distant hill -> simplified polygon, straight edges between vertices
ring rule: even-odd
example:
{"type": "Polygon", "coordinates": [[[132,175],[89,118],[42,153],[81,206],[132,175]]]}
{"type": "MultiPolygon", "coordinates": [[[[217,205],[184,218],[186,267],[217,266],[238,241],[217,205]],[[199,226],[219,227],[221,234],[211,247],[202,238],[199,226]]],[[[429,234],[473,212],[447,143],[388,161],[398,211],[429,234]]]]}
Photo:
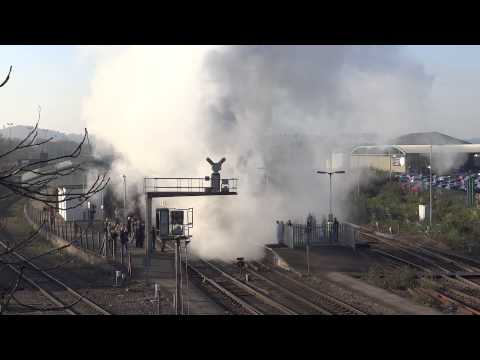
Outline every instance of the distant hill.
{"type": "MultiPolygon", "coordinates": [[[[38,139],[47,139],[53,137],[53,141],[68,141],[79,142],[83,139],[83,135],[77,134],[66,134],[58,131],[46,129],[42,129],[38,128],[38,139]]],[[[9,138],[10,135],[12,139],[24,139],[32,129],[34,127],[30,126],[17,125],[10,127],[5,127],[0,129],[0,135],[5,138],[9,138]]]]}
{"type": "Polygon", "coordinates": [[[467,141],[473,144],[480,144],[480,138],[470,138],[472,139],[467,139],[467,141]]]}

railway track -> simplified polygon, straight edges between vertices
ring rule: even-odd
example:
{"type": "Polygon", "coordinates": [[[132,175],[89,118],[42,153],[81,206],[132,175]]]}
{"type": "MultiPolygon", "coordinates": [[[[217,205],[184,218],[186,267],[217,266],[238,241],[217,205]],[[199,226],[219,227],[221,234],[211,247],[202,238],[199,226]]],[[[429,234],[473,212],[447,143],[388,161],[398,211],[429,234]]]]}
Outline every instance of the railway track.
{"type": "Polygon", "coordinates": [[[294,315],[298,313],[275,300],[266,291],[239,280],[219,267],[210,262],[203,260],[196,260],[194,261],[189,261],[187,266],[191,273],[203,283],[207,283],[223,296],[227,300],[227,304],[222,303],[234,311],[234,313],[243,313],[254,315],[279,314],[294,315]]]}
{"type": "MultiPolygon", "coordinates": [[[[41,292],[43,296],[59,310],[63,310],[65,314],[72,315],[111,315],[108,311],[103,308],[53,276],[46,271],[42,269],[19,253],[15,251],[11,251],[4,259],[9,262],[5,265],[19,276],[22,271],[13,263],[20,262],[25,265],[25,271],[22,276],[23,281],[27,282],[31,286],[41,292]]],[[[9,251],[9,247],[2,241],[0,241],[0,246],[9,251]]]]}
{"type": "Polygon", "coordinates": [[[288,293],[292,293],[301,298],[301,301],[307,304],[321,313],[327,315],[366,315],[366,313],[339,299],[319,290],[308,285],[303,282],[296,279],[292,276],[284,273],[270,266],[260,262],[255,262],[252,264],[258,266],[257,270],[253,270],[251,264],[248,270],[252,275],[282,289],[288,293]],[[263,271],[260,270],[261,267],[263,271]]]}
{"type": "MultiPolygon", "coordinates": [[[[376,240],[374,251],[386,256],[392,255],[391,258],[395,258],[395,253],[398,254],[397,259],[398,261],[427,272],[442,272],[446,274],[453,274],[461,272],[476,274],[480,274],[480,269],[470,264],[466,264],[461,260],[462,256],[456,256],[457,259],[453,258],[452,254],[440,251],[436,249],[419,245],[415,246],[410,245],[397,240],[393,241],[374,234],[362,232],[362,237],[376,240]],[[378,251],[379,247],[382,250],[378,251]]],[[[470,259],[472,262],[476,260],[470,259]]]]}
{"type": "Polygon", "coordinates": [[[221,303],[234,313],[239,314],[264,315],[273,314],[298,315],[312,314],[331,315],[365,315],[362,311],[336,298],[311,287],[264,264],[258,263],[248,263],[246,271],[249,276],[248,282],[238,275],[238,268],[234,265],[224,263],[201,260],[190,261],[187,266],[190,272],[200,284],[206,284],[222,297],[221,303]]]}
{"type": "Polygon", "coordinates": [[[431,297],[445,304],[449,304],[458,308],[464,313],[475,315],[480,315],[480,285],[479,280],[474,278],[478,274],[480,275],[479,267],[480,263],[476,260],[433,248],[421,245],[415,246],[399,241],[393,241],[371,233],[362,232],[361,236],[376,240],[375,248],[371,250],[398,263],[402,263],[417,269],[431,277],[435,277],[440,280],[434,283],[439,289],[430,289],[416,290],[422,294],[431,297]],[[472,280],[466,277],[472,275],[472,280]]]}

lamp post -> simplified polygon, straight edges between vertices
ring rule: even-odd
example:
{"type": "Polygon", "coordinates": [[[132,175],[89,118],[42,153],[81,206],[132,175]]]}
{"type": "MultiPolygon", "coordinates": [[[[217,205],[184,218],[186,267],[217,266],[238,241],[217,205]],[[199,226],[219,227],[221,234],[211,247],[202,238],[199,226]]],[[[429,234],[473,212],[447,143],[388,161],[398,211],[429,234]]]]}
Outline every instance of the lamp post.
{"type": "Polygon", "coordinates": [[[429,201],[430,202],[429,207],[429,224],[430,230],[432,227],[432,147],[433,149],[432,145],[430,145],[430,149],[429,166],[428,165],[429,171],[429,176],[430,180],[429,193],[430,191],[429,198],[430,198],[429,201]]]}
{"type": "Polygon", "coordinates": [[[126,200],[127,196],[126,183],[126,175],[123,175],[124,185],[124,212],[123,216],[124,218],[124,222],[126,225],[126,217],[127,219],[126,212],[126,200]]]}
{"type": "Polygon", "coordinates": [[[332,202],[332,174],[345,174],[345,171],[341,170],[337,171],[317,171],[317,174],[328,174],[329,176],[329,186],[330,190],[329,203],[329,220],[333,221],[332,202]]]}
{"type": "Polygon", "coordinates": [[[11,123],[7,123],[7,125],[9,128],[9,141],[11,141],[11,127],[15,124],[11,123]]]}
{"type": "Polygon", "coordinates": [[[257,167],[257,170],[264,170],[264,184],[267,185],[268,185],[268,174],[267,176],[266,168],[264,167],[257,167]]]}

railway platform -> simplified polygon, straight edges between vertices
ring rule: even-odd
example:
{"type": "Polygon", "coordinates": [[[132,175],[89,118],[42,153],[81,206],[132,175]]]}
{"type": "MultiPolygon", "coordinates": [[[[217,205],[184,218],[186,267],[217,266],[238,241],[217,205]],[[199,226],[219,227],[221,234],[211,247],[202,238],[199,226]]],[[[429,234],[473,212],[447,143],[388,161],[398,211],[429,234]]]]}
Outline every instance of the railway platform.
{"type": "MultiPolygon", "coordinates": [[[[159,249],[161,245],[157,244],[157,249],[151,253],[150,266],[146,267],[145,256],[145,249],[132,247],[130,251],[132,262],[132,280],[147,282],[147,286],[151,287],[153,293],[155,284],[159,284],[161,296],[169,298],[169,304],[173,304],[173,296],[176,286],[175,280],[174,251],[167,249],[162,253],[159,249]]],[[[188,289],[183,289],[186,314],[197,315],[213,315],[224,314],[224,310],[210,299],[191,282],[189,282],[188,289]]],[[[173,306],[169,309],[162,309],[164,314],[173,314],[173,306]]]]}
{"type": "MultiPolygon", "coordinates": [[[[354,273],[368,271],[368,267],[375,261],[382,261],[382,258],[375,255],[365,249],[358,248],[355,252],[351,248],[336,246],[319,246],[309,248],[310,268],[311,273],[340,272],[354,273]]],[[[287,264],[287,267],[301,273],[306,272],[307,266],[305,249],[293,249],[285,247],[276,246],[274,247],[269,247],[275,254],[287,264]]]]}

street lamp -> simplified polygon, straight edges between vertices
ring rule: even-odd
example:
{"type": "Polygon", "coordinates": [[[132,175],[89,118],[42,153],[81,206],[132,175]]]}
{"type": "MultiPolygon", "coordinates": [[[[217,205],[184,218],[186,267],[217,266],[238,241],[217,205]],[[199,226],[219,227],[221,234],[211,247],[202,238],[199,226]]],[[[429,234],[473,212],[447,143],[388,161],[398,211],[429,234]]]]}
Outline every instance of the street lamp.
{"type": "Polygon", "coordinates": [[[127,196],[126,183],[126,175],[121,175],[123,176],[124,184],[124,215],[123,213],[124,217],[124,223],[126,223],[126,217],[127,219],[126,210],[126,200],[127,196]]]}
{"type": "Polygon", "coordinates": [[[429,168],[430,185],[429,188],[429,203],[430,201],[429,210],[429,224],[430,230],[432,227],[432,153],[433,147],[434,146],[430,145],[430,149],[429,164],[428,168],[429,168]]]}
{"type": "Polygon", "coordinates": [[[257,170],[264,170],[264,184],[267,185],[268,183],[268,176],[266,170],[266,168],[264,167],[257,167],[257,170]]]}
{"type": "Polygon", "coordinates": [[[345,171],[341,170],[337,171],[317,171],[317,174],[328,174],[329,176],[330,191],[329,204],[329,220],[332,220],[333,222],[332,203],[332,174],[345,174],[345,171]]]}
{"type": "Polygon", "coordinates": [[[11,123],[7,123],[7,125],[9,128],[9,142],[11,139],[11,127],[15,124],[11,123]]]}

